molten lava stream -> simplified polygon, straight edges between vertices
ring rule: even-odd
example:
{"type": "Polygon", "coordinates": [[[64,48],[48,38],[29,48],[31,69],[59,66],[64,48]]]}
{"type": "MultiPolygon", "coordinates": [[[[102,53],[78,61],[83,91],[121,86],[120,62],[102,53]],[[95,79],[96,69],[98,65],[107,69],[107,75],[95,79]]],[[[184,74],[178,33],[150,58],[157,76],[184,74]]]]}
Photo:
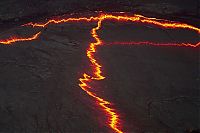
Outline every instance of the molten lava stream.
{"type": "Polygon", "coordinates": [[[128,16],[126,14],[122,13],[117,13],[121,15],[109,14],[104,14],[100,13],[103,15],[98,16],[84,17],[74,18],[70,18],[55,20],[57,19],[51,19],[45,23],[35,23],[31,22],[27,24],[21,25],[24,26],[41,27],[45,27],[52,23],[56,24],[70,22],[78,22],[82,21],[91,22],[96,22],[100,21],[104,19],[122,21],[138,22],[147,24],[151,24],[165,28],[172,28],[170,29],[180,28],[192,30],[197,31],[200,35],[200,29],[191,25],[186,24],[182,23],[175,22],[167,20],[154,18],[151,18],[136,14],[128,16]]]}
{"type": "Polygon", "coordinates": [[[0,44],[9,45],[16,42],[30,41],[37,39],[41,33],[42,32],[39,32],[30,37],[22,37],[24,38],[20,37],[11,37],[9,38],[10,39],[0,40],[0,44]]]}
{"type": "MultiPolygon", "coordinates": [[[[110,105],[112,104],[108,101],[107,101],[100,97],[98,95],[91,91],[91,87],[88,84],[93,81],[96,80],[104,80],[102,79],[106,78],[101,75],[101,67],[102,67],[97,61],[94,56],[94,55],[96,51],[96,47],[100,45],[103,45],[103,43],[99,36],[97,35],[97,31],[100,30],[102,23],[102,21],[108,19],[120,21],[129,21],[133,22],[138,21],[144,23],[148,23],[153,24],[167,28],[185,28],[198,31],[199,34],[199,29],[195,27],[185,24],[176,23],[164,22],[155,21],[155,19],[149,18],[144,17],[140,18],[142,16],[129,17],[123,16],[103,15],[99,17],[98,25],[97,27],[92,29],[91,33],[92,37],[97,41],[93,43],[90,43],[89,47],[87,50],[87,56],[91,62],[93,71],[94,71],[93,76],[89,76],[88,74],[84,73],[82,78],[79,79],[81,83],[79,85],[85,92],[96,100],[99,106],[103,109],[105,113],[108,117],[108,122],[110,127],[116,132],[120,133],[124,132],[118,127],[123,125],[120,125],[119,120],[120,122],[119,115],[110,105]]],[[[130,43],[124,42],[120,43],[117,44],[121,44],[131,44],[129,45],[136,44],[146,44],[157,46],[164,46],[168,45],[173,46],[186,46],[195,47],[199,46],[199,43],[195,44],[197,45],[187,44],[165,44],[165,45],[157,43],[149,42],[128,42],[130,43]]]]}
{"type": "Polygon", "coordinates": [[[105,100],[102,98],[98,96],[98,95],[91,91],[91,87],[87,84],[93,81],[103,80],[105,77],[101,75],[101,67],[102,67],[97,61],[94,56],[94,55],[96,51],[96,47],[103,44],[98,35],[97,36],[97,31],[101,28],[102,20],[104,19],[102,19],[98,21],[98,26],[92,29],[91,32],[92,37],[96,40],[96,42],[90,43],[89,47],[87,50],[87,56],[91,62],[93,71],[94,71],[93,76],[90,76],[85,73],[84,73],[82,78],[79,79],[81,83],[79,85],[88,95],[95,99],[95,100],[99,106],[103,109],[105,113],[108,117],[108,121],[107,122],[112,129],[116,132],[118,133],[122,133],[121,129],[119,129],[120,124],[119,121],[119,115],[112,107],[111,109],[111,104],[109,101],[105,100]]]}
{"type": "MultiPolygon", "coordinates": [[[[192,30],[197,31],[200,35],[200,29],[196,27],[186,24],[175,22],[165,20],[161,19],[144,17],[145,16],[139,15],[127,16],[123,12],[123,15],[105,14],[96,17],[90,16],[92,17],[89,17],[71,18],[55,20],[56,19],[52,19],[45,23],[31,23],[33,22],[23,25],[24,26],[41,27],[43,28],[47,26],[51,23],[57,24],[61,23],[72,22],[78,22],[82,21],[91,22],[98,22],[98,23],[97,27],[93,28],[91,31],[91,35],[94,39],[96,41],[89,44],[89,48],[87,49],[86,54],[91,64],[93,70],[93,74],[91,75],[84,73],[82,78],[79,79],[81,83],[79,85],[90,97],[94,98],[98,105],[104,112],[108,118],[107,122],[109,127],[114,131],[118,133],[122,133],[120,121],[120,117],[118,113],[113,109],[111,104],[109,101],[105,100],[99,96],[95,93],[91,91],[91,87],[88,85],[92,82],[102,80],[105,78],[102,74],[101,67],[102,67],[96,60],[94,55],[96,51],[97,46],[104,44],[103,43],[99,36],[97,35],[97,31],[100,30],[101,26],[103,20],[113,20],[125,22],[127,21],[132,22],[137,22],[159,26],[165,28],[169,28],[173,29],[176,28],[180,28],[192,30]]],[[[177,44],[162,44],[150,42],[120,42],[122,43],[117,42],[109,43],[111,44],[126,44],[133,45],[137,44],[139,45],[146,44],[144,45],[165,46],[179,46],[198,47],[200,43],[194,44],[185,43],[177,44]]],[[[15,42],[24,41],[30,41],[38,38],[40,34],[40,32],[31,37],[25,38],[12,38],[4,40],[0,40],[1,45],[2,44],[11,44],[15,42]]]]}
{"type": "Polygon", "coordinates": [[[193,43],[159,43],[147,41],[143,41],[133,42],[135,41],[125,42],[121,41],[119,42],[105,42],[104,45],[148,45],[157,46],[161,46],[165,47],[163,46],[179,47],[191,47],[195,48],[200,46],[200,42],[192,44],[193,43]]]}

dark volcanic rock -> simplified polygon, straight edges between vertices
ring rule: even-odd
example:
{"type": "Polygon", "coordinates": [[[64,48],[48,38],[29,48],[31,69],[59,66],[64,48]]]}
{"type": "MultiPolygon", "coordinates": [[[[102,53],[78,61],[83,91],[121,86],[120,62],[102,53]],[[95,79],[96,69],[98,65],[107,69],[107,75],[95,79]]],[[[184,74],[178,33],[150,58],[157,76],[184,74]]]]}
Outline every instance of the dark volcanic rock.
{"type": "Polygon", "coordinates": [[[14,0],[2,0],[0,3],[1,8],[0,11],[0,20],[3,21],[12,20],[16,20],[16,18],[20,18],[33,19],[43,16],[43,17],[72,12],[76,12],[99,11],[122,11],[142,13],[147,13],[165,15],[173,15],[175,14],[181,16],[188,16],[199,17],[199,6],[200,0],[192,0],[194,1],[186,0],[170,0],[166,1],[152,0],[145,0],[141,1],[137,0],[132,1],[130,0],[119,0],[99,1],[79,0],[58,0],[60,1],[46,0],[41,1],[39,0],[20,0],[22,1],[14,0]]]}

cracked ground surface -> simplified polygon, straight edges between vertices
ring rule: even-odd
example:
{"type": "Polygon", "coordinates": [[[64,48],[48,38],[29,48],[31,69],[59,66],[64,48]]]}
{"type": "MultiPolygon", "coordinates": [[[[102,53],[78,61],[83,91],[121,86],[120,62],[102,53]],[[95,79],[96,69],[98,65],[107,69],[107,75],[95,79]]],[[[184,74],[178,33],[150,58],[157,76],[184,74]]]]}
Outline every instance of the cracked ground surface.
{"type": "MultiPolygon", "coordinates": [[[[89,30],[97,24],[73,23],[68,24],[52,25],[46,28],[39,39],[29,42],[19,42],[11,46],[0,46],[0,73],[1,77],[0,84],[0,132],[42,132],[108,132],[111,130],[105,125],[103,113],[96,110],[95,105],[87,95],[79,88],[78,83],[83,71],[88,71],[89,67],[89,62],[84,52],[92,40],[89,30]]],[[[98,94],[114,103],[121,116],[123,127],[127,132],[156,132],[175,132],[180,133],[190,129],[198,129],[199,127],[199,61],[199,48],[177,47],[167,47],[120,45],[110,45],[108,43],[103,46],[98,47],[96,56],[103,67],[103,73],[106,77],[106,79],[97,83],[95,89],[98,94]]],[[[145,26],[141,24],[117,23],[107,21],[103,25],[103,29],[100,33],[100,37],[107,42],[118,41],[138,41],[173,42],[199,42],[199,36],[192,31],[184,30],[162,30],[155,27],[145,26]]],[[[31,29],[23,27],[19,27],[0,34],[3,38],[13,34],[22,35],[32,34],[36,29],[31,29]]]]}

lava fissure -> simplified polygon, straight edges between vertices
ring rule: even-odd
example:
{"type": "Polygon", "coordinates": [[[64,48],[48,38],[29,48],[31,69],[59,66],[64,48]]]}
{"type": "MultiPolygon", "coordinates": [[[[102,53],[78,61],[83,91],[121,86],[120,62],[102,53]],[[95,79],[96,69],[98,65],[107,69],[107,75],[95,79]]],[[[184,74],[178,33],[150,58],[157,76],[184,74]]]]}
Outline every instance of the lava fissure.
{"type": "Polygon", "coordinates": [[[104,18],[105,19],[111,19],[125,21],[141,22],[142,23],[152,24],[158,26],[160,26],[166,28],[181,28],[188,29],[196,31],[200,34],[200,29],[191,25],[176,22],[162,19],[153,18],[149,18],[141,15],[135,14],[133,16],[119,15],[106,14],[102,14],[102,15],[95,17],[93,16],[89,17],[71,18],[56,20],[57,19],[52,19],[48,21],[47,22],[42,24],[38,23],[32,23],[24,24],[23,26],[41,27],[45,27],[52,23],[56,24],[68,22],[78,22],[82,21],[91,22],[91,21],[98,22],[100,19],[101,21],[103,16],[104,18]]]}
{"type": "MultiPolygon", "coordinates": [[[[90,43],[89,47],[87,51],[87,56],[89,59],[93,67],[92,69],[94,70],[94,76],[96,77],[92,77],[88,75],[85,73],[83,74],[83,78],[80,78],[81,84],[78,85],[92,97],[95,98],[98,103],[109,117],[109,121],[108,121],[110,126],[114,131],[119,133],[123,133],[124,132],[120,129],[119,128],[120,123],[119,122],[119,114],[116,113],[114,109],[109,107],[110,104],[111,103],[99,97],[94,93],[89,90],[91,89],[87,84],[88,81],[92,82],[92,78],[94,80],[103,80],[105,77],[100,74],[102,73],[101,68],[102,66],[98,63],[94,56],[94,54],[96,51],[96,47],[104,44],[98,35],[97,32],[101,28],[102,24],[102,21],[106,19],[123,20],[128,21],[132,21],[134,22],[139,20],[141,19],[137,17],[129,18],[121,16],[105,15],[103,15],[99,17],[98,26],[92,29],[91,34],[91,36],[97,41],[94,43],[90,43]]],[[[199,46],[200,43],[195,44],[197,45],[188,44],[184,44],[184,43],[176,45],[170,44],[162,44],[150,42],[128,42],[130,43],[124,42],[123,44],[148,44],[156,46],[186,46],[195,47],[199,46]]],[[[191,29],[196,30],[200,33],[198,28],[194,28],[189,26],[185,24],[184,25],[180,24],[171,24],[164,23],[163,27],[170,28],[187,28],[191,29]]],[[[156,22],[151,20],[153,19],[148,19],[150,23],[154,22],[156,22]]],[[[158,25],[162,23],[152,23],[158,25]]],[[[142,22],[147,22],[147,19],[144,19],[146,20],[142,22]]]]}
{"type": "Polygon", "coordinates": [[[105,42],[102,44],[107,45],[145,45],[160,46],[171,46],[175,47],[173,46],[180,47],[193,47],[195,48],[200,46],[200,42],[192,44],[190,43],[159,43],[147,41],[135,42],[134,41],[128,42],[123,42],[119,41],[121,42],[105,42]]]}
{"type": "MultiPolygon", "coordinates": [[[[104,112],[106,115],[108,119],[107,123],[109,124],[108,126],[114,131],[118,133],[123,133],[122,128],[121,130],[122,125],[120,123],[120,116],[112,106],[112,105],[109,101],[105,100],[99,96],[95,93],[91,91],[91,86],[88,84],[95,81],[99,81],[105,79],[105,78],[102,74],[102,65],[96,60],[95,55],[97,47],[101,45],[107,44],[114,45],[112,44],[129,45],[143,45],[164,46],[177,46],[194,47],[198,47],[200,46],[200,42],[196,43],[197,44],[183,43],[158,43],[145,41],[141,42],[106,42],[108,43],[103,42],[99,36],[98,37],[97,31],[101,30],[102,22],[105,20],[114,20],[126,22],[126,21],[131,22],[136,22],[148,24],[151,24],[165,28],[180,28],[193,30],[200,34],[200,29],[196,27],[186,24],[171,21],[162,19],[153,18],[149,18],[141,15],[126,16],[124,15],[103,14],[101,15],[96,17],[92,16],[90,17],[70,18],[55,20],[57,19],[52,19],[48,21],[45,23],[29,23],[22,26],[40,27],[43,28],[49,25],[50,24],[57,24],[69,22],[78,22],[82,21],[91,22],[97,22],[97,26],[93,28],[92,27],[91,33],[92,39],[93,37],[95,41],[90,43],[88,48],[86,52],[86,56],[87,56],[91,64],[93,72],[92,76],[85,73],[84,73],[82,78],[79,79],[80,83],[79,85],[82,89],[84,91],[91,97],[95,99],[95,101],[104,112]]],[[[38,33],[32,36],[33,37],[22,38],[12,37],[8,39],[4,40],[0,40],[0,44],[11,44],[16,42],[25,41],[31,41],[38,38],[41,33],[42,32],[38,32],[38,33]]]]}
{"type": "Polygon", "coordinates": [[[33,23],[31,22],[27,24],[21,25],[24,26],[39,27],[42,27],[43,28],[47,26],[52,23],[55,24],[57,24],[69,22],[77,22],[84,21],[89,22],[94,21],[95,22],[99,20],[99,17],[93,17],[94,16],[87,18],[88,17],[75,18],[71,18],[63,19],[59,20],[53,19],[50,20],[45,23],[42,24],[41,22],[41,24],[37,23],[33,23]]]}
{"type": "Polygon", "coordinates": [[[30,37],[23,37],[25,38],[19,37],[12,37],[8,39],[2,40],[0,40],[0,43],[3,44],[7,45],[17,42],[30,41],[37,39],[41,33],[42,32],[39,32],[30,37]]]}
{"type": "Polygon", "coordinates": [[[105,112],[109,117],[108,120],[109,125],[115,132],[120,133],[124,133],[119,129],[118,124],[119,126],[119,116],[115,111],[113,108],[109,107],[111,104],[111,103],[96,95],[95,93],[91,92],[90,87],[87,83],[90,82],[97,80],[103,80],[105,77],[100,74],[102,73],[101,68],[102,66],[98,63],[94,56],[94,55],[96,51],[96,47],[103,44],[101,40],[97,34],[97,32],[101,27],[102,22],[104,18],[103,18],[99,20],[98,23],[97,27],[93,28],[91,31],[91,35],[96,41],[97,42],[90,43],[89,47],[87,50],[87,56],[89,59],[91,63],[93,68],[92,68],[94,72],[94,76],[93,77],[88,75],[85,73],[83,74],[83,78],[81,78],[79,79],[81,83],[81,84],[78,85],[89,95],[95,99],[98,104],[105,112]]]}

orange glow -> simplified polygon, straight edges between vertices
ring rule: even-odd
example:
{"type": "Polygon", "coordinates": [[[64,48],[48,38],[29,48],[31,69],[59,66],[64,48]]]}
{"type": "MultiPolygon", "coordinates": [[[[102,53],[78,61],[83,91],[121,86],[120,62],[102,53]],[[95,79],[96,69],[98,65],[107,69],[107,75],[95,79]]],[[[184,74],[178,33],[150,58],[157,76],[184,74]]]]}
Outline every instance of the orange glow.
{"type": "Polygon", "coordinates": [[[145,17],[141,15],[128,16],[119,16],[107,15],[107,14],[103,16],[107,19],[114,19],[119,21],[119,20],[123,21],[123,20],[127,21],[140,22],[150,24],[152,24],[166,28],[178,28],[189,29],[194,30],[198,32],[200,35],[200,29],[190,25],[181,23],[174,22],[168,21],[159,21],[162,19],[151,18],[145,17]]]}
{"type": "Polygon", "coordinates": [[[105,77],[101,75],[101,67],[102,67],[97,61],[94,56],[94,54],[96,51],[96,47],[103,44],[101,40],[97,34],[97,32],[101,27],[102,22],[103,18],[102,16],[102,19],[99,20],[98,23],[97,27],[96,27],[91,30],[91,34],[93,38],[94,38],[96,42],[92,43],[90,43],[89,47],[87,50],[87,56],[89,59],[92,65],[94,71],[94,75],[93,77],[88,75],[85,73],[83,74],[83,78],[81,78],[79,79],[81,83],[81,84],[78,85],[89,95],[95,99],[97,103],[105,112],[109,117],[108,120],[108,122],[110,126],[115,132],[120,133],[124,133],[119,129],[118,124],[119,126],[119,115],[115,112],[116,111],[108,106],[112,104],[111,103],[107,101],[102,98],[101,98],[94,93],[90,91],[90,89],[91,87],[86,83],[91,82],[93,81],[91,80],[101,80],[105,78],[105,77]]]}
{"type": "Polygon", "coordinates": [[[136,14],[135,16],[140,18],[140,22],[150,24],[152,24],[166,28],[179,28],[188,29],[196,31],[200,34],[200,29],[191,25],[186,24],[182,23],[175,22],[163,19],[153,18],[146,17],[141,15],[136,14]]]}
{"type": "Polygon", "coordinates": [[[88,18],[87,17],[73,18],[69,18],[57,20],[53,19],[50,20],[45,23],[42,24],[38,23],[31,23],[33,22],[23,25],[24,26],[41,27],[45,27],[50,24],[52,23],[56,24],[68,22],[74,22],[87,21],[87,22],[96,21],[94,22],[104,19],[111,19],[123,21],[127,21],[140,22],[144,23],[151,24],[159,26],[166,28],[181,28],[188,29],[196,31],[200,34],[200,29],[198,28],[187,24],[164,20],[164,19],[151,18],[136,14],[135,14],[132,16],[125,16],[124,13],[118,13],[120,14],[124,14],[122,15],[104,14],[97,17],[92,16],[88,18]]]}
{"type": "Polygon", "coordinates": [[[14,37],[12,37],[8,39],[4,40],[0,40],[0,44],[10,45],[11,44],[17,42],[30,41],[37,39],[41,33],[42,32],[39,32],[35,34],[31,37],[24,38],[18,37],[20,38],[14,37]]]}
{"type": "MultiPolygon", "coordinates": [[[[102,16],[98,17],[98,23],[97,27],[93,28],[91,31],[91,36],[97,41],[93,43],[90,43],[89,47],[87,50],[87,56],[89,59],[92,65],[92,69],[94,70],[94,76],[90,76],[85,73],[83,74],[83,78],[81,78],[79,79],[81,83],[79,85],[87,94],[94,98],[101,107],[105,112],[109,118],[108,119],[109,126],[116,132],[119,133],[123,133],[123,132],[120,128],[119,130],[119,125],[121,128],[120,122],[119,124],[120,119],[119,118],[119,114],[117,114],[113,108],[109,107],[109,106],[111,103],[101,98],[91,91],[90,92],[91,87],[87,84],[95,80],[103,80],[105,77],[100,74],[102,73],[101,68],[102,66],[98,63],[94,56],[96,49],[97,46],[105,44],[100,38],[97,33],[98,30],[100,30],[102,23],[103,20],[112,19],[120,21],[131,21],[135,22],[136,21],[152,23],[158,25],[162,24],[161,22],[154,21],[155,18],[146,18],[142,16],[137,16],[139,15],[132,17],[122,16],[104,15],[100,15],[102,16]]],[[[196,47],[200,45],[200,43],[196,44],[197,45],[187,44],[183,44],[185,43],[179,44],[162,44],[150,42],[117,42],[109,44],[142,44],[160,46],[164,46],[168,45],[173,46],[185,46],[196,47]]],[[[164,24],[161,26],[168,28],[186,28],[199,31],[199,29],[185,24],[173,23],[162,23],[164,24]]]]}
{"type": "MultiPolygon", "coordinates": [[[[98,46],[105,44],[98,35],[96,32],[100,30],[102,26],[102,22],[105,20],[110,20],[135,22],[143,23],[147,24],[151,24],[162,27],[167,28],[180,28],[192,30],[197,31],[200,35],[200,29],[190,25],[176,22],[174,22],[162,19],[153,18],[149,18],[141,15],[125,16],[126,14],[123,12],[119,12],[120,15],[108,14],[103,14],[96,17],[92,16],[90,17],[70,18],[62,19],[55,20],[57,19],[52,19],[48,21],[45,23],[31,23],[33,22],[23,25],[24,26],[39,27],[43,28],[46,27],[50,24],[57,24],[69,22],[78,22],[82,21],[91,22],[97,22],[97,26],[91,30],[91,35],[95,41],[90,43],[88,48],[86,52],[86,54],[91,64],[93,72],[92,76],[85,73],[84,73],[82,78],[79,79],[80,83],[79,85],[82,89],[84,91],[91,97],[92,97],[99,106],[104,112],[106,114],[108,126],[114,131],[118,133],[123,133],[122,129],[120,129],[122,126],[120,122],[120,116],[115,109],[112,108],[112,103],[102,98],[95,93],[91,91],[91,86],[88,84],[95,81],[99,81],[105,79],[105,78],[102,74],[102,69],[101,71],[102,66],[103,65],[99,64],[95,57],[96,50],[98,46]]],[[[175,44],[171,43],[162,44],[158,43],[150,42],[112,42],[107,44],[136,45],[144,45],[165,46],[179,46],[192,47],[196,47],[200,46],[200,42],[196,44],[184,43],[175,44]]],[[[30,41],[38,38],[41,33],[41,32],[38,33],[29,38],[13,38],[0,41],[0,43],[5,44],[9,44],[20,41],[30,41]]]]}
{"type": "Polygon", "coordinates": [[[197,44],[185,43],[159,43],[146,41],[142,42],[134,42],[130,41],[132,42],[106,42],[103,44],[107,45],[105,44],[112,45],[146,45],[161,46],[168,46],[183,47],[195,47],[193,48],[198,47],[200,46],[200,42],[196,43],[197,44]]]}
{"type": "Polygon", "coordinates": [[[97,21],[100,19],[97,17],[88,17],[90,18],[84,17],[80,17],[82,18],[70,18],[58,20],[52,19],[48,21],[47,22],[42,24],[41,22],[41,24],[37,23],[33,23],[31,22],[27,24],[22,25],[22,26],[26,26],[39,27],[45,27],[52,23],[56,24],[70,22],[77,22],[84,21],[89,22],[93,21],[97,21]]]}

